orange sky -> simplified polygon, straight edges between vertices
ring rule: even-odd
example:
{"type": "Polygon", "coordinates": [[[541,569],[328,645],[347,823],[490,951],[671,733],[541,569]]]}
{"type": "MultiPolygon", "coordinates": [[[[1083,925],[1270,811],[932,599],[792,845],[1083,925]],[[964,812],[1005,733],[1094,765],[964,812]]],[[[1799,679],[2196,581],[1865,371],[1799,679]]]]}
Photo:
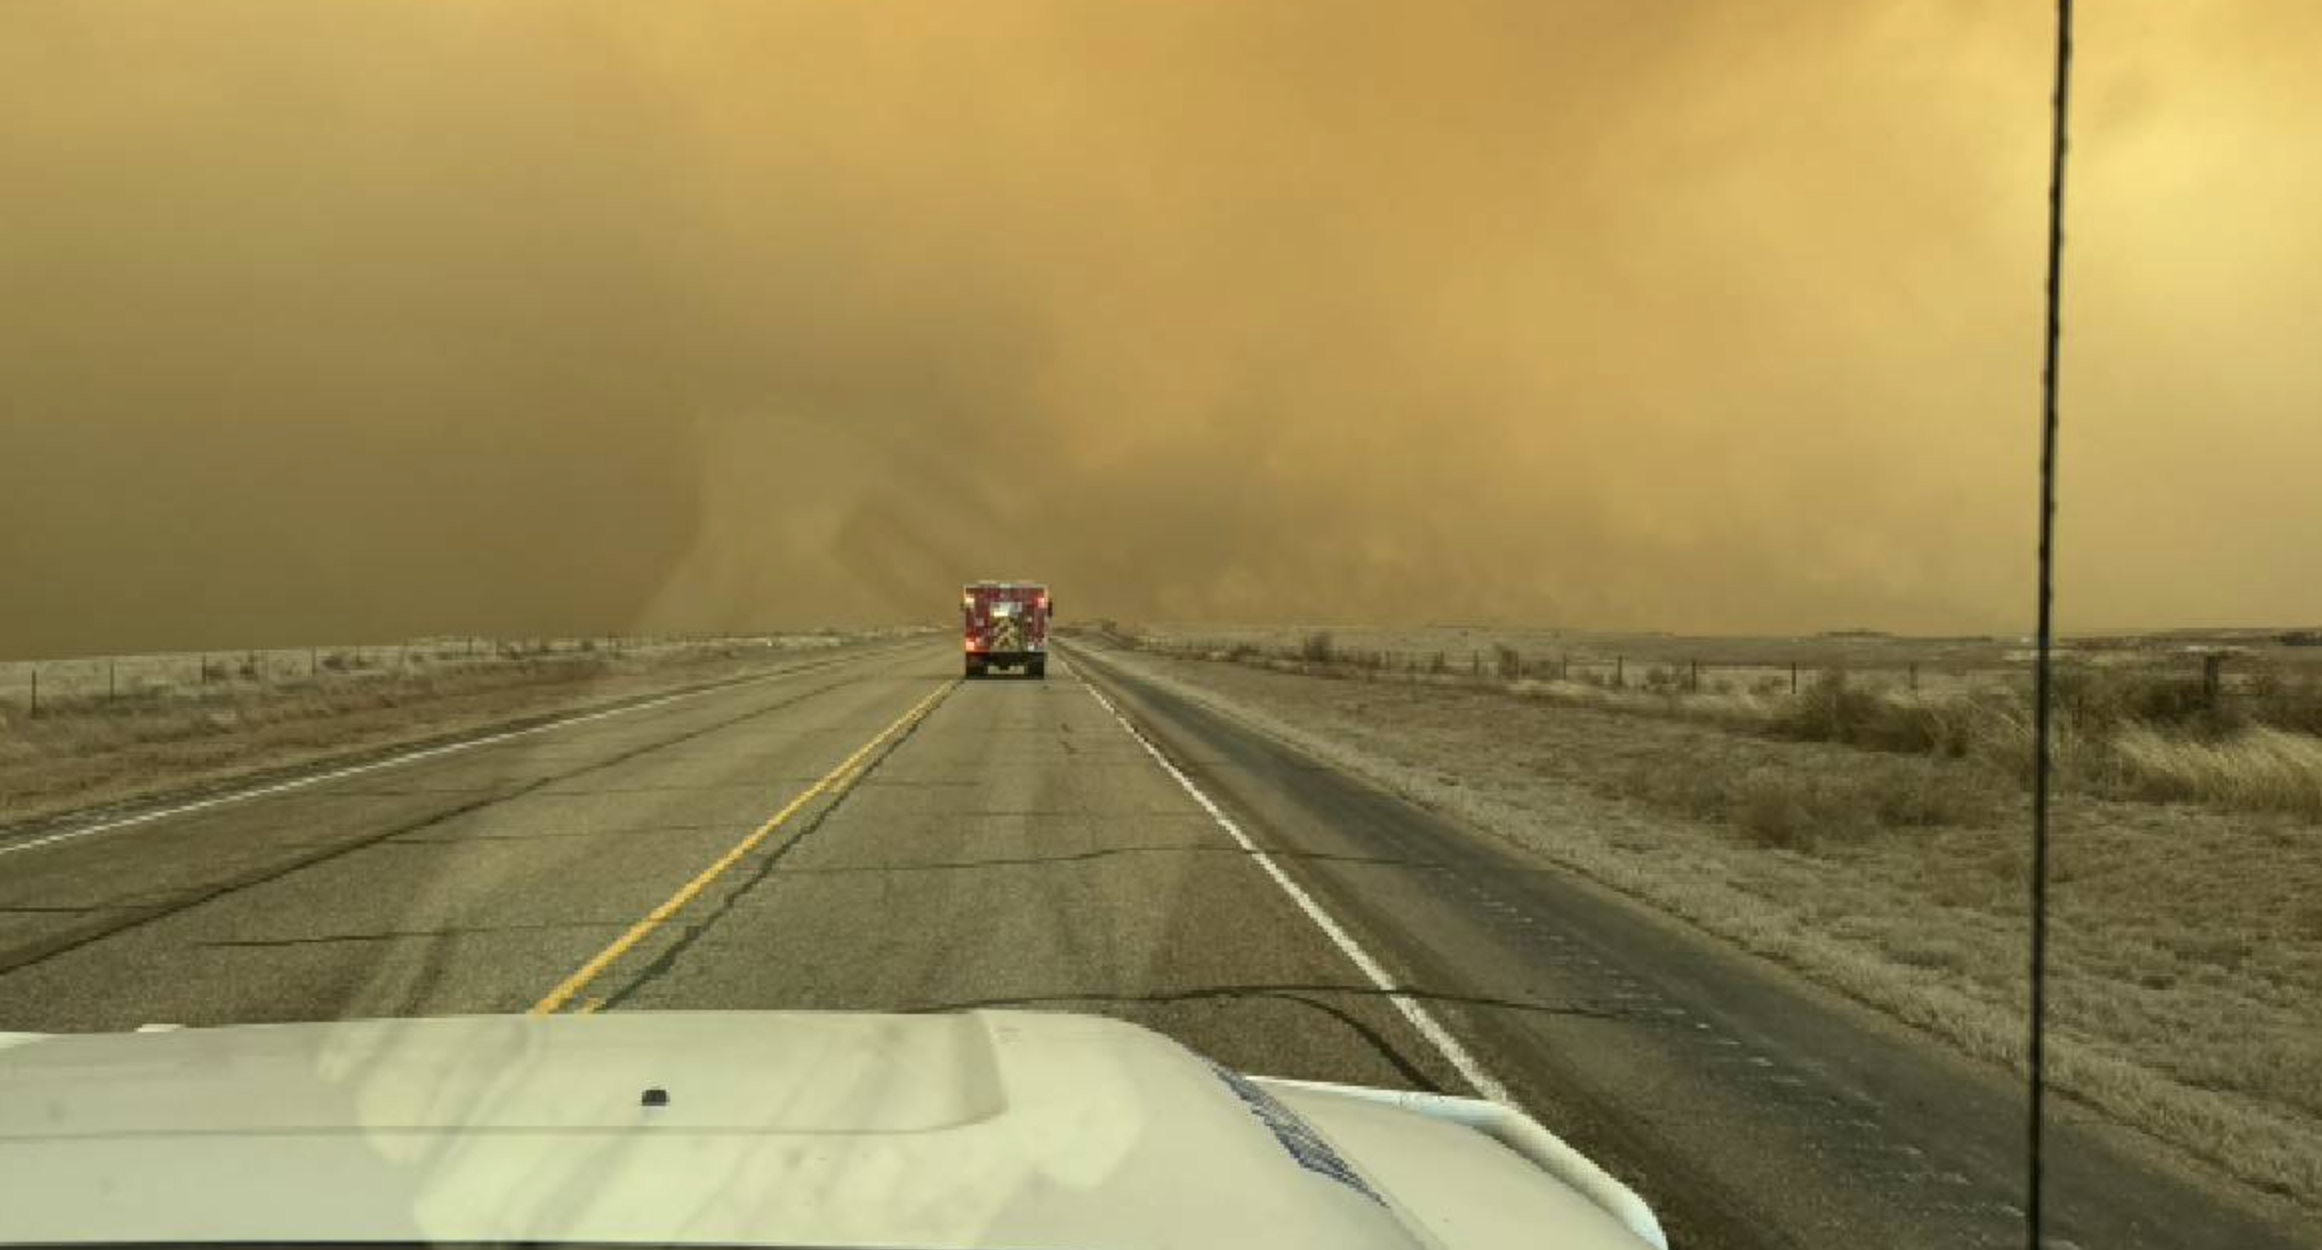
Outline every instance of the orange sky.
{"type": "MultiPolygon", "coordinates": [[[[2027,3],[1200,2],[566,3],[31,0],[0,11],[0,654],[492,632],[707,629],[940,616],[960,579],[1044,576],[1071,612],[1139,618],[1485,620],[1709,631],[2020,629],[2029,611],[2049,15],[2027,3]]],[[[2322,620],[2322,348],[2322,5],[2140,1],[2085,8],[2069,251],[2062,611],[2068,625],[2273,623],[2322,620]]]]}

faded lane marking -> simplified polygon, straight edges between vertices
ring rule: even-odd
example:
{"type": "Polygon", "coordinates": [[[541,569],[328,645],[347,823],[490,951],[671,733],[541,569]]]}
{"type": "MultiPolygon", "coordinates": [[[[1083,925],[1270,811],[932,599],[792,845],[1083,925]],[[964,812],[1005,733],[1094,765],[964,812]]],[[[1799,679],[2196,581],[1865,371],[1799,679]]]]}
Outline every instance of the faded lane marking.
{"type": "Polygon", "coordinates": [[[929,713],[960,681],[951,678],[862,745],[710,865],[556,987],[529,1010],[534,1016],[557,1012],[637,944],[661,926],[813,800],[827,793],[835,797],[860,777],[862,764],[872,753],[929,713]]]}
{"type": "Polygon", "coordinates": [[[1422,1003],[1401,990],[1385,969],[1314,898],[1288,876],[1273,857],[1258,847],[1230,817],[1089,681],[1080,683],[1171,778],[1254,860],[1324,934],[1399,1011],[1480,1096],[1508,1106],[1518,1106],[1510,1090],[1482,1065],[1422,1003]]]}

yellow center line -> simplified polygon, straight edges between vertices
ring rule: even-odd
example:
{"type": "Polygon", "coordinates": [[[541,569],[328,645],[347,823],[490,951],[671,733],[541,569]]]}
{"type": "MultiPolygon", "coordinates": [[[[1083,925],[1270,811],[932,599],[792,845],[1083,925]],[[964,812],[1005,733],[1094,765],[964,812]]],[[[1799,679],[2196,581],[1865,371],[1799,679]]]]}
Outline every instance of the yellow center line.
{"type": "Polygon", "coordinates": [[[532,1015],[546,1015],[558,1011],[627,952],[702,893],[710,885],[816,798],[840,793],[861,776],[861,765],[875,750],[931,711],[935,704],[959,682],[948,680],[862,745],[671,896],[558,985],[530,1009],[532,1015]]]}

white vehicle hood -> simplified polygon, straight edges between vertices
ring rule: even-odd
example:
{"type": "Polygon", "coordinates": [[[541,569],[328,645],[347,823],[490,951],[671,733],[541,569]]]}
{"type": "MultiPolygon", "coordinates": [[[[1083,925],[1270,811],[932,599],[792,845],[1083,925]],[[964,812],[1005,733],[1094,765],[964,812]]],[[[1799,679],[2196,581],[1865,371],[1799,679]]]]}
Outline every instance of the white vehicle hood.
{"type": "Polygon", "coordinates": [[[1217,1068],[1157,1033],[1095,1016],[985,1012],[919,1016],[818,1013],[629,1013],[547,1018],[500,1016],[259,1026],[105,1035],[0,1035],[0,1242],[347,1242],[1068,1248],[1075,1250],[1231,1246],[1628,1248],[1660,1237],[1587,1183],[1573,1184],[1478,1130],[1350,1091],[1250,1080],[1217,1068]]]}

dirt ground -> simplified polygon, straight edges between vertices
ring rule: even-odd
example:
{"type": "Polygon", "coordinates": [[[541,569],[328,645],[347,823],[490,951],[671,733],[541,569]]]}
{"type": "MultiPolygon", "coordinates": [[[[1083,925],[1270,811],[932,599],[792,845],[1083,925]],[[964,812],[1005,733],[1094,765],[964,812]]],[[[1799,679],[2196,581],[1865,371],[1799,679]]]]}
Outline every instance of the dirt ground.
{"type": "MultiPolygon", "coordinates": [[[[1253,665],[1123,652],[1123,663],[1342,766],[1593,877],[1917,1026],[1966,1053],[2007,1065],[2021,1062],[2026,984],[2027,802],[2019,782],[1976,760],[1893,754],[1830,743],[1783,741],[1708,724],[1560,704],[1499,689],[1392,675],[1311,677],[1253,665]]],[[[2295,816],[2074,795],[2062,799],[2052,848],[2052,1078],[2066,1094],[2264,1187],[2322,1207],[2322,827],[2295,816]]]]}

